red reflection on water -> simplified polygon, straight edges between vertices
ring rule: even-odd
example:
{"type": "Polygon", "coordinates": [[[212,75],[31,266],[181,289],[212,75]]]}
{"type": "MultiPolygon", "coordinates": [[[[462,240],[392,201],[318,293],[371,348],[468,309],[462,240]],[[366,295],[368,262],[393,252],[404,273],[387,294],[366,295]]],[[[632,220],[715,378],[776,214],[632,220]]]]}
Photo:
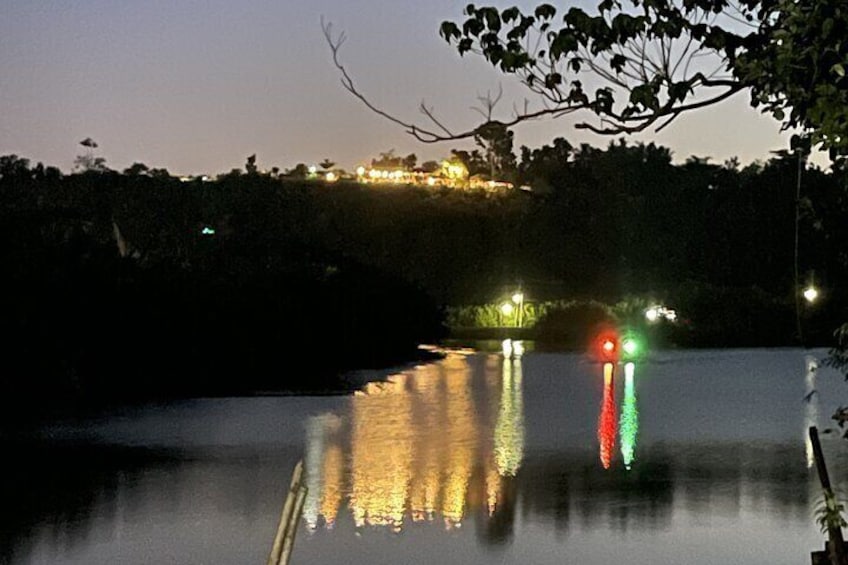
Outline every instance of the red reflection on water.
{"type": "Polygon", "coordinates": [[[598,438],[600,446],[600,459],[602,464],[605,469],[609,469],[614,449],[615,439],[617,431],[617,425],[616,410],[614,394],[614,365],[611,363],[605,363],[603,367],[604,385],[601,412],[598,423],[598,438]]]}

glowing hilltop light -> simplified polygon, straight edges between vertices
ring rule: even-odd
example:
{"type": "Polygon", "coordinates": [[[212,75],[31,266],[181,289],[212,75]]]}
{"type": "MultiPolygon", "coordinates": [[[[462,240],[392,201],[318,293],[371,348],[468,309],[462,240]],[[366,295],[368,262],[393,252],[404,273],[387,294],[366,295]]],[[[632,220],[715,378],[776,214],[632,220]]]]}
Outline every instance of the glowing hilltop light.
{"type": "Polygon", "coordinates": [[[646,310],[645,313],[646,320],[650,323],[654,323],[661,319],[664,319],[670,322],[675,322],[677,319],[677,314],[675,310],[660,305],[656,305],[646,310]]]}
{"type": "Polygon", "coordinates": [[[512,304],[508,302],[506,302],[501,305],[500,309],[503,315],[507,316],[511,316],[514,312],[514,308],[512,304]]]}
{"type": "Polygon", "coordinates": [[[359,166],[356,170],[357,176],[361,177],[365,175],[366,171],[365,167],[363,166],[359,166]]]}
{"type": "Polygon", "coordinates": [[[309,174],[314,175],[317,173],[317,167],[314,165],[312,165],[308,167],[308,170],[309,174]]]}
{"type": "Polygon", "coordinates": [[[369,177],[373,179],[379,178],[381,175],[380,171],[373,169],[371,169],[368,173],[369,177]]]}
{"type": "Polygon", "coordinates": [[[432,176],[427,178],[427,182],[428,186],[435,186],[436,184],[436,179],[432,176]]]}
{"type": "Polygon", "coordinates": [[[333,172],[327,172],[325,176],[325,180],[328,182],[334,182],[338,179],[337,175],[333,172]]]}
{"type": "Polygon", "coordinates": [[[216,231],[212,228],[207,226],[202,229],[201,234],[204,235],[215,235],[216,231]]]}
{"type": "Polygon", "coordinates": [[[516,293],[512,295],[512,300],[515,304],[519,304],[523,302],[524,298],[524,296],[522,292],[516,292],[516,293]]]}
{"type": "Polygon", "coordinates": [[[815,287],[811,285],[803,291],[803,295],[807,302],[812,303],[817,299],[819,295],[819,291],[815,287]]]}

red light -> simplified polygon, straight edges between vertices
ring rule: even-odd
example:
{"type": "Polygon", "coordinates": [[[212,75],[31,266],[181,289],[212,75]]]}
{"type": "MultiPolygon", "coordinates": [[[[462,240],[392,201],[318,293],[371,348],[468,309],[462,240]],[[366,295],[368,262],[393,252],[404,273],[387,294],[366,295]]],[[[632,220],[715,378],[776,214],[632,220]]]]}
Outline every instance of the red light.
{"type": "Polygon", "coordinates": [[[615,343],[611,340],[608,339],[603,342],[602,347],[605,352],[612,352],[615,348],[615,343]]]}

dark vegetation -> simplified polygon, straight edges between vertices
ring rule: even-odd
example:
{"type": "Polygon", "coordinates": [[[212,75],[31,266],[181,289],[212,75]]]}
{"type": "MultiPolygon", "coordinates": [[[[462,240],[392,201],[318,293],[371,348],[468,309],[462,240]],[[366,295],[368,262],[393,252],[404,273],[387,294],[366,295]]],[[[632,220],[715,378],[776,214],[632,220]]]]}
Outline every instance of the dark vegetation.
{"type": "MultiPolygon", "coordinates": [[[[260,172],[253,162],[249,173],[232,172],[213,181],[182,182],[163,171],[139,166],[120,174],[101,167],[68,176],[11,156],[0,162],[0,226],[4,289],[1,302],[5,354],[1,396],[10,408],[46,403],[66,405],[202,394],[235,394],[261,390],[338,390],[338,374],[346,369],[391,364],[411,357],[417,344],[443,336],[441,307],[488,303],[520,284],[530,301],[568,300],[576,310],[551,308],[539,322],[540,337],[562,335],[596,314],[587,303],[658,300],[677,308],[684,320],[661,336],[668,345],[702,346],[787,345],[799,343],[795,322],[794,249],[796,158],[785,154],[741,169],[733,162],[717,166],[697,157],[675,166],[667,148],[613,143],[608,149],[574,148],[562,139],[535,151],[525,149],[514,175],[535,191],[491,192],[310,182],[260,172]]],[[[848,210],[844,170],[825,173],[808,167],[802,176],[799,268],[805,282],[812,274],[825,295],[821,303],[802,311],[803,339],[824,345],[845,316],[848,210]]]]}

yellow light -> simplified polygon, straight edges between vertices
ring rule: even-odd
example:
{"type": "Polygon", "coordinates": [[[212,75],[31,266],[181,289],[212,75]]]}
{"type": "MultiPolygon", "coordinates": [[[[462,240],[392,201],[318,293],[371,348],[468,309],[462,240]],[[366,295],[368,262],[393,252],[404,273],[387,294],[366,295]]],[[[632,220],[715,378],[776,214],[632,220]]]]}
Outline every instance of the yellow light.
{"type": "Polygon", "coordinates": [[[524,298],[524,296],[522,292],[517,292],[512,296],[512,300],[515,304],[519,304],[523,302],[524,298]]]}
{"type": "Polygon", "coordinates": [[[814,286],[810,286],[804,290],[803,295],[806,300],[810,303],[813,303],[817,298],[819,294],[818,290],[814,286]]]}
{"type": "Polygon", "coordinates": [[[435,186],[436,182],[436,179],[433,177],[428,177],[427,180],[427,184],[430,186],[435,186]]]}
{"type": "Polygon", "coordinates": [[[369,176],[372,178],[379,178],[380,176],[380,172],[376,170],[372,169],[369,172],[369,176]]]}
{"type": "Polygon", "coordinates": [[[328,172],[325,176],[325,180],[328,182],[334,182],[338,179],[336,174],[332,172],[328,172]]]}
{"type": "Polygon", "coordinates": [[[365,175],[366,170],[364,166],[359,166],[356,170],[357,175],[360,176],[360,177],[365,175]]]}
{"type": "Polygon", "coordinates": [[[507,302],[507,303],[502,304],[500,309],[503,315],[507,316],[511,316],[514,312],[514,308],[512,304],[507,302]]]}

